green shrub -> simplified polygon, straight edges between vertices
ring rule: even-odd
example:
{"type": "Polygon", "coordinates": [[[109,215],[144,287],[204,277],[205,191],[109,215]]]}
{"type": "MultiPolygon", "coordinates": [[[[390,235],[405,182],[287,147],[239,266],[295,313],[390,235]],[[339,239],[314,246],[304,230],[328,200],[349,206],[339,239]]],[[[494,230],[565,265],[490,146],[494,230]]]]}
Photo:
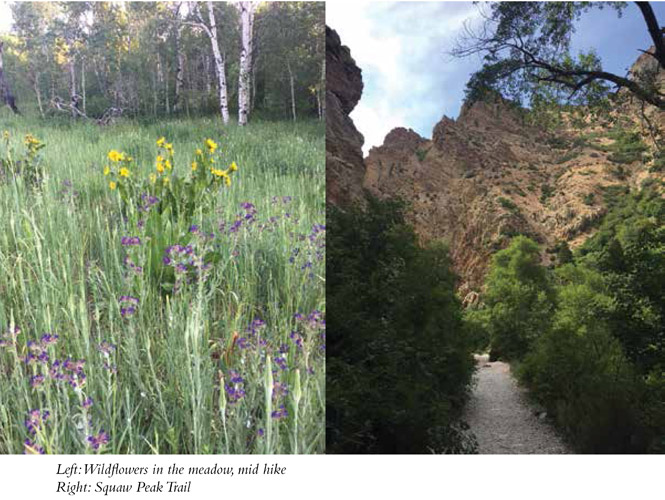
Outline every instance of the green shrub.
{"type": "Polygon", "coordinates": [[[552,290],[544,267],[540,265],[539,247],[535,242],[524,236],[516,236],[509,247],[496,253],[493,258],[491,267],[486,283],[485,301],[491,348],[494,358],[520,359],[527,353],[535,340],[547,326],[553,304],[552,290]]]}
{"type": "Polygon", "coordinates": [[[526,358],[519,371],[520,378],[554,417],[559,427],[565,431],[573,445],[578,451],[592,453],[613,453],[635,451],[640,438],[638,409],[643,387],[623,352],[620,344],[612,335],[606,319],[613,307],[612,298],[605,293],[602,277],[593,271],[566,266],[560,272],[567,283],[558,292],[558,305],[552,328],[539,338],[533,350],[526,358]]]}
{"type": "Polygon", "coordinates": [[[327,302],[328,306],[327,369],[327,451],[339,453],[413,453],[469,451],[470,442],[459,432],[458,417],[465,401],[474,367],[469,339],[463,327],[461,305],[454,291],[456,278],[450,269],[450,260],[446,247],[438,244],[423,248],[418,245],[413,229],[404,223],[404,205],[396,201],[381,201],[370,199],[366,211],[357,207],[343,211],[329,208],[327,231],[327,302]]]}
{"type": "Polygon", "coordinates": [[[511,200],[507,198],[503,197],[498,197],[497,200],[502,207],[512,212],[517,212],[520,210],[519,209],[515,203],[511,200]]]}
{"type": "Polygon", "coordinates": [[[541,195],[540,200],[543,204],[547,202],[548,198],[550,198],[554,193],[554,188],[550,185],[544,182],[541,186],[541,195]]]}

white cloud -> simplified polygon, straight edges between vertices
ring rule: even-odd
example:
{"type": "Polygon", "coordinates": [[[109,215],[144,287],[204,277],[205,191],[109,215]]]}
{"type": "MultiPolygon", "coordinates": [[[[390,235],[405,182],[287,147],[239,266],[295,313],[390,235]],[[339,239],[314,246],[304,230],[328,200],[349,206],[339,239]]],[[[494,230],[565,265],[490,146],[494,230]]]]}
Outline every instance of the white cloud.
{"type": "Polygon", "coordinates": [[[469,2],[424,3],[420,2],[363,2],[351,4],[330,2],[327,6],[327,24],[339,32],[342,43],[350,47],[352,55],[363,72],[365,87],[361,101],[351,115],[357,127],[365,137],[365,154],[372,146],[380,145],[388,132],[399,125],[412,128],[428,138],[434,124],[445,114],[454,115],[458,112],[467,78],[474,64],[467,60],[454,60],[446,56],[465,20],[473,18],[478,10],[469,2]]]}

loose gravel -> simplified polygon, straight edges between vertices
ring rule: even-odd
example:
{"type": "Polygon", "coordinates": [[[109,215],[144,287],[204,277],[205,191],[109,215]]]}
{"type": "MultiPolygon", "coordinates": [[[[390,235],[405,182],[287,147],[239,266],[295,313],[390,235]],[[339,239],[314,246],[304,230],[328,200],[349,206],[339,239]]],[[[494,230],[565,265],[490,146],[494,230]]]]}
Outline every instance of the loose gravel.
{"type": "Polygon", "coordinates": [[[510,371],[510,366],[503,362],[488,362],[488,355],[476,356],[478,367],[476,378],[476,385],[466,410],[465,419],[478,441],[480,454],[560,454],[571,453],[541,412],[540,416],[528,402],[524,390],[518,386],[510,371]]]}

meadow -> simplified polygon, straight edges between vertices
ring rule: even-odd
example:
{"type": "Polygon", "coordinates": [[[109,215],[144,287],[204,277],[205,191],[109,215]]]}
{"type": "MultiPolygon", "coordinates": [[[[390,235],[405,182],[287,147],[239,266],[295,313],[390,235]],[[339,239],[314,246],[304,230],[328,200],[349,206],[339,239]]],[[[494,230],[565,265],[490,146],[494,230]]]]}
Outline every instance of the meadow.
{"type": "Polygon", "coordinates": [[[0,255],[0,453],[184,453],[322,453],[325,447],[325,293],[324,134],[321,122],[252,122],[247,127],[223,126],[214,118],[170,119],[148,123],[126,120],[106,126],[68,120],[40,120],[11,115],[0,112],[0,255]]]}

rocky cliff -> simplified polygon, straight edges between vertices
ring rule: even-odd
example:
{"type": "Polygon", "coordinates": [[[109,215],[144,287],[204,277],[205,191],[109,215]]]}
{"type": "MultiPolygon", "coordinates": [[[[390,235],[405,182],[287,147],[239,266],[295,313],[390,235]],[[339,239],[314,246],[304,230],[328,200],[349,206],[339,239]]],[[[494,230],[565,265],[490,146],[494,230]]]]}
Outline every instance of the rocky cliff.
{"type": "MultiPolygon", "coordinates": [[[[364,140],[348,116],[360,98],[362,90],[361,72],[334,31],[327,28],[327,190],[329,203],[342,205],[363,198],[361,186],[378,197],[400,197],[411,203],[410,220],[422,240],[443,239],[448,241],[454,266],[462,279],[461,289],[480,290],[492,253],[506,246],[514,235],[525,234],[541,244],[544,264],[555,261],[556,250],[564,242],[574,249],[594,232],[613,196],[627,189],[638,189],[646,182],[665,185],[665,154],[659,155],[655,146],[664,141],[661,132],[650,130],[648,123],[665,130],[665,112],[640,105],[628,94],[620,92],[614,98],[614,108],[602,116],[592,115],[583,109],[572,112],[557,112],[554,125],[550,117],[522,109],[499,97],[464,105],[456,121],[444,116],[434,128],[430,140],[409,129],[397,127],[386,136],[381,146],[372,148],[363,162],[361,147],[364,140]]],[[[632,74],[651,70],[652,58],[644,53],[632,68],[632,74]]],[[[656,78],[662,84],[665,80],[661,72],[656,78]]]]}
{"type": "Polygon", "coordinates": [[[364,139],[349,116],[361,97],[363,86],[361,71],[351,56],[348,47],[342,45],[338,34],[326,26],[326,183],[327,201],[332,204],[343,205],[363,198],[362,186],[365,173],[362,150],[364,139]]]}
{"type": "MultiPolygon", "coordinates": [[[[555,249],[565,242],[574,249],[594,232],[613,194],[629,188],[638,188],[645,182],[662,182],[665,165],[654,154],[650,136],[633,101],[616,98],[616,109],[604,117],[561,115],[559,125],[545,129],[539,116],[499,98],[487,102],[479,102],[464,106],[457,121],[444,116],[434,128],[431,139],[422,138],[412,130],[397,128],[387,135],[382,146],[371,149],[366,160],[365,188],[379,197],[398,196],[411,202],[411,220],[422,240],[443,239],[449,242],[453,263],[462,280],[462,289],[480,289],[493,252],[506,246],[515,234],[525,234],[541,244],[545,265],[555,260],[555,249]]],[[[649,108],[646,113],[655,121],[662,121],[665,113],[649,108]]]]}

